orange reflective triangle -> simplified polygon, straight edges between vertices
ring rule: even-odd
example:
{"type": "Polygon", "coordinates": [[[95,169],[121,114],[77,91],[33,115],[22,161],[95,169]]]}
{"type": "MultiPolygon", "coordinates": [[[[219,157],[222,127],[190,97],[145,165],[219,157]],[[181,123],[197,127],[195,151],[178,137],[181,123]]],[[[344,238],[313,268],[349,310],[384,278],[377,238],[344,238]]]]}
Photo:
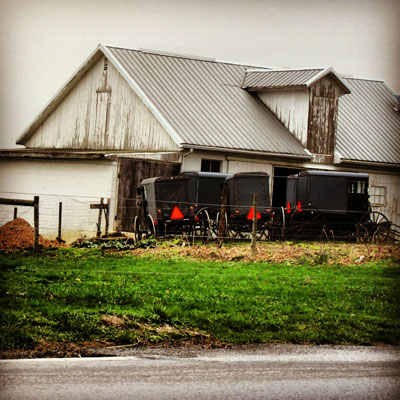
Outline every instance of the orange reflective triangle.
{"type": "MultiPolygon", "coordinates": [[[[252,207],[249,212],[247,216],[248,221],[249,220],[252,220],[254,217],[254,207],[252,207]]],[[[257,220],[261,219],[261,215],[258,211],[256,216],[257,220]]]]}
{"type": "Polygon", "coordinates": [[[181,211],[178,207],[179,206],[175,206],[171,214],[171,219],[174,220],[183,219],[184,217],[183,213],[181,211]]]}

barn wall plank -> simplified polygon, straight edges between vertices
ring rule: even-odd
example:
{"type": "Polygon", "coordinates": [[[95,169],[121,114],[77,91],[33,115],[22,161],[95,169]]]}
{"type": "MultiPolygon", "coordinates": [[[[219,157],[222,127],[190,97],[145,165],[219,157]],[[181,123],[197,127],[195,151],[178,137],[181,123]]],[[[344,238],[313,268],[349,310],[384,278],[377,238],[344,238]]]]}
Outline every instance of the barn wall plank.
{"type": "Polygon", "coordinates": [[[119,158],[119,164],[118,175],[119,181],[118,188],[117,211],[117,221],[116,225],[118,230],[128,232],[133,231],[133,224],[135,216],[141,215],[141,209],[137,205],[137,189],[143,179],[160,176],[170,176],[178,174],[180,170],[180,164],[145,160],[119,158]]]}
{"type": "Polygon", "coordinates": [[[173,151],[180,150],[178,146],[147,107],[133,91],[125,80],[113,66],[102,57],[82,78],[78,84],[44,122],[27,142],[25,147],[32,148],[45,148],[93,150],[154,151],[173,151]]]}
{"type": "Polygon", "coordinates": [[[307,145],[307,133],[308,123],[309,103],[308,105],[309,97],[307,89],[302,90],[269,91],[261,92],[256,93],[262,101],[278,118],[293,135],[305,146],[307,145]]]}

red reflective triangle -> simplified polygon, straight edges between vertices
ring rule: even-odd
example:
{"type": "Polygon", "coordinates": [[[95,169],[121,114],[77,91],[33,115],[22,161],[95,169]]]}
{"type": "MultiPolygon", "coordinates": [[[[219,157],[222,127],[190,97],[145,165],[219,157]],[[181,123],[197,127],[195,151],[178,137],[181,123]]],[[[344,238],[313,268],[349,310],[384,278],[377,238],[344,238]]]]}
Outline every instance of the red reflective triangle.
{"type": "MultiPolygon", "coordinates": [[[[254,217],[254,207],[252,207],[249,212],[247,216],[248,221],[249,220],[252,220],[254,217]]],[[[256,216],[257,220],[261,219],[261,215],[258,211],[256,216]]]]}
{"type": "Polygon", "coordinates": [[[298,201],[298,206],[297,204],[298,212],[302,212],[301,203],[301,201],[298,201]]]}
{"type": "Polygon", "coordinates": [[[181,211],[178,207],[179,206],[175,206],[171,214],[171,219],[174,220],[183,219],[184,217],[183,213],[181,211]]]}

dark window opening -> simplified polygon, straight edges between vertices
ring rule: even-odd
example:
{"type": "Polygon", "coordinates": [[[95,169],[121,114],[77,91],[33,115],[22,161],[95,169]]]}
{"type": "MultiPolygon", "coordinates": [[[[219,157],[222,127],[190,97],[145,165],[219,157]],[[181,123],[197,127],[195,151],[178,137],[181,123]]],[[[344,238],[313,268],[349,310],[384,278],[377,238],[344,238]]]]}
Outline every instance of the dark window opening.
{"type": "Polygon", "coordinates": [[[286,191],[287,177],[290,175],[299,173],[302,169],[289,168],[285,168],[275,167],[274,170],[273,191],[272,207],[286,207],[286,191]]]}
{"type": "Polygon", "coordinates": [[[220,172],[221,166],[221,161],[219,160],[212,160],[202,159],[201,162],[201,171],[204,172],[220,172]]]}

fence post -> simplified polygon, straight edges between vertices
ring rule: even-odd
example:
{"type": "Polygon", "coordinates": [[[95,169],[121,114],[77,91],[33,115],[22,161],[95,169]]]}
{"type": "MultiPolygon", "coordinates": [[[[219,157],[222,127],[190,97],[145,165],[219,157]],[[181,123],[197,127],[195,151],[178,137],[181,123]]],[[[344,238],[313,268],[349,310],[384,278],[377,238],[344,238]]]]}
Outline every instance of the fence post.
{"type": "Polygon", "coordinates": [[[253,194],[253,212],[252,229],[252,233],[251,252],[251,259],[254,260],[256,253],[256,249],[257,229],[257,194],[253,194]]]}
{"type": "Polygon", "coordinates": [[[101,221],[103,209],[103,202],[104,200],[103,196],[100,200],[99,214],[98,216],[97,231],[96,236],[98,239],[101,235],[101,221]]]}
{"type": "Polygon", "coordinates": [[[228,188],[224,187],[222,193],[221,205],[220,218],[218,230],[218,247],[221,248],[223,243],[226,230],[225,217],[226,213],[227,193],[227,189],[228,188]]]}
{"type": "Polygon", "coordinates": [[[34,240],[34,252],[37,252],[39,249],[39,196],[34,196],[34,233],[35,231],[34,240]]]}
{"type": "Polygon", "coordinates": [[[110,197],[107,201],[107,205],[105,209],[104,208],[105,220],[105,235],[108,236],[109,226],[109,221],[110,207],[111,201],[110,197]]]}
{"type": "Polygon", "coordinates": [[[61,234],[62,230],[62,202],[59,202],[59,212],[58,229],[58,235],[57,239],[60,243],[62,240],[61,234]]]}
{"type": "Polygon", "coordinates": [[[14,209],[14,220],[17,219],[17,210],[18,210],[16,206],[14,209]]]}

